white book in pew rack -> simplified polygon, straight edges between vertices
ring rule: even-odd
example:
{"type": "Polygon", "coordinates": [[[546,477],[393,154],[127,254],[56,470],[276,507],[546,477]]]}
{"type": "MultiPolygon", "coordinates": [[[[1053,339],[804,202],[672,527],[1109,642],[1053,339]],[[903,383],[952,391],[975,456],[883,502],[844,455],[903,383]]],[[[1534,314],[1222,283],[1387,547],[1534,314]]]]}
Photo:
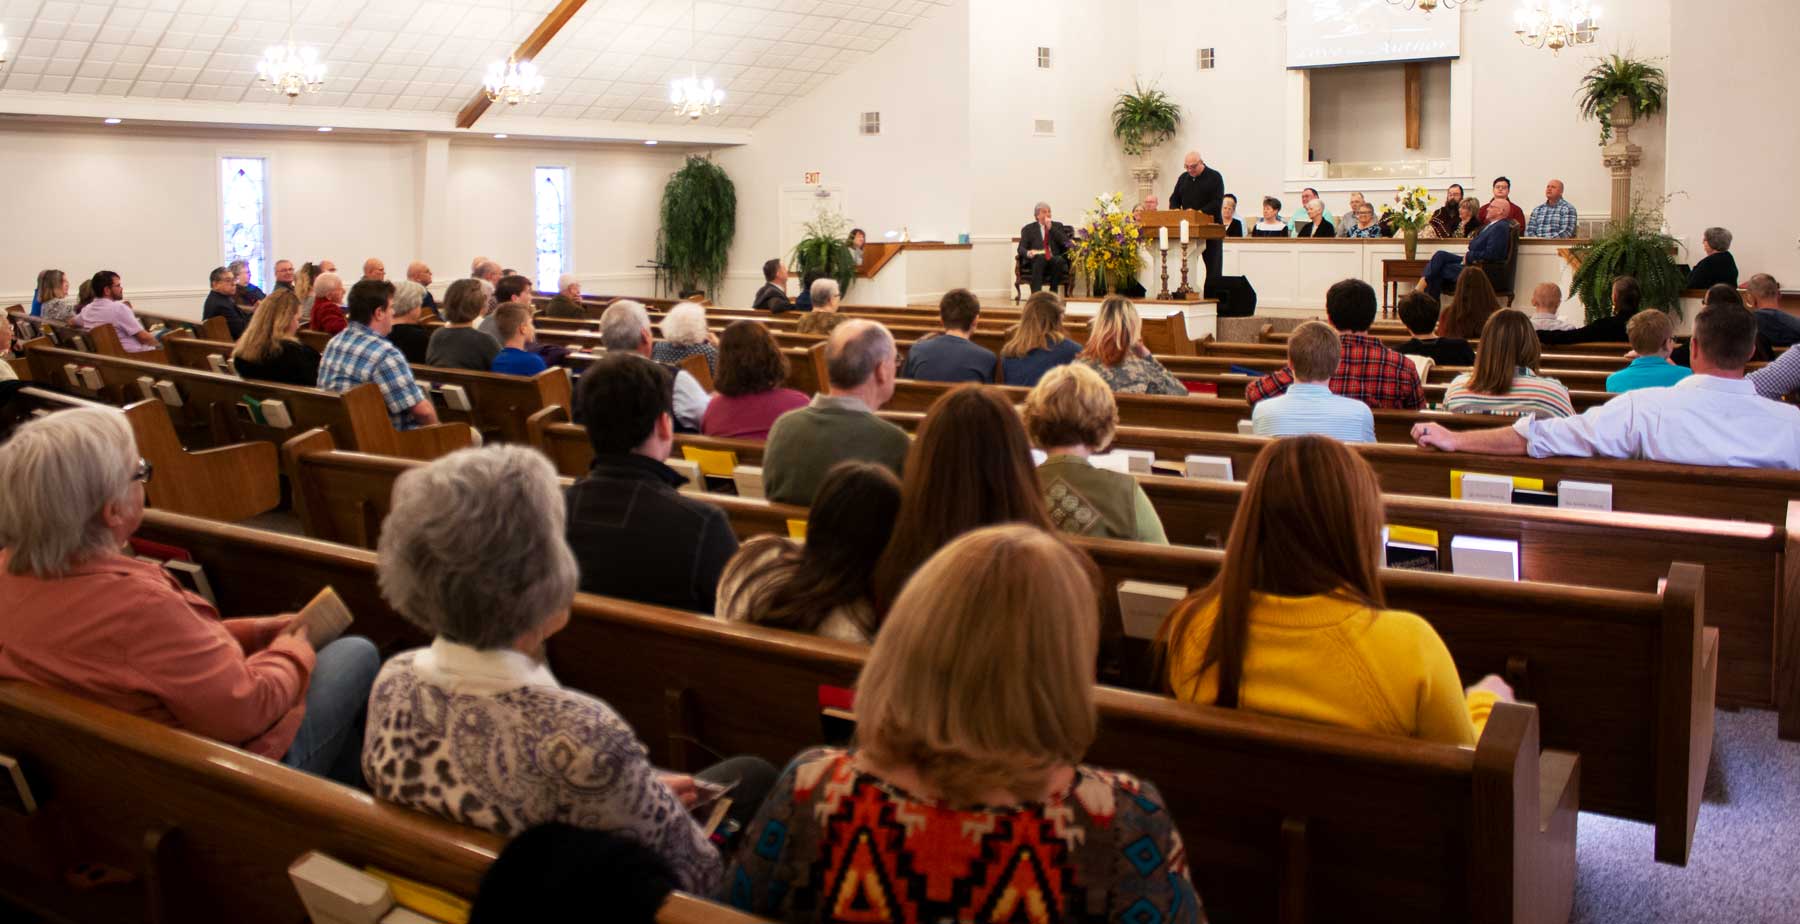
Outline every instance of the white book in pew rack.
{"type": "Polygon", "coordinates": [[[1130,474],[1152,474],[1155,457],[1152,451],[1124,449],[1114,449],[1112,454],[1124,457],[1128,463],[1130,474]]]}
{"type": "Polygon", "coordinates": [[[289,876],[314,924],[378,924],[396,903],[388,883],[317,851],[310,851],[289,866],[289,876]]]}
{"type": "Polygon", "coordinates": [[[751,499],[761,499],[765,498],[762,466],[739,465],[733,469],[732,475],[735,487],[739,496],[751,499]]]}
{"type": "Polygon", "coordinates": [[[1184,460],[1184,470],[1186,477],[1201,480],[1234,481],[1232,460],[1229,456],[1195,455],[1187,455],[1184,460]]]}
{"type": "Polygon", "coordinates": [[[1512,540],[1467,536],[1454,536],[1451,543],[1452,568],[1453,574],[1511,581],[1519,581],[1519,542],[1512,540]]]}
{"type": "Polygon", "coordinates": [[[1188,592],[1184,586],[1134,580],[1120,582],[1117,589],[1124,632],[1127,637],[1147,640],[1155,637],[1165,618],[1188,592]]]}
{"type": "Polygon", "coordinates": [[[1248,419],[1240,419],[1237,423],[1237,432],[1241,435],[1255,435],[1254,425],[1252,420],[1248,419]]]}
{"type": "Polygon", "coordinates": [[[1472,473],[1465,473],[1462,477],[1461,500],[1492,503],[1511,504],[1513,497],[1514,483],[1512,477],[1472,473]]]}
{"type": "Polygon", "coordinates": [[[688,483],[685,489],[690,489],[702,493],[706,491],[704,476],[696,463],[688,460],[671,457],[665,461],[666,465],[682,476],[688,483]]]}
{"type": "Polygon", "coordinates": [[[1558,505],[1563,508],[1605,511],[1610,512],[1613,508],[1613,490],[1610,484],[1563,480],[1558,483],[1558,505]]]}
{"type": "Polygon", "coordinates": [[[1131,474],[1131,463],[1129,458],[1116,452],[1090,455],[1087,460],[1093,467],[1126,474],[1131,474]]]}

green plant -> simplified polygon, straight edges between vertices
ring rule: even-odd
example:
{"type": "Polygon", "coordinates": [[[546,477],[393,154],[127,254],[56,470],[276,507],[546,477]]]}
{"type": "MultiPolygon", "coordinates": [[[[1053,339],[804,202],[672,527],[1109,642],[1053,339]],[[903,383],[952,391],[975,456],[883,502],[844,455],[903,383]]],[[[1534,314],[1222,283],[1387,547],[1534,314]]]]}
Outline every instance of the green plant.
{"type": "Polygon", "coordinates": [[[839,213],[821,209],[812,220],[803,225],[804,235],[792,251],[794,267],[804,280],[808,275],[817,274],[834,279],[839,283],[840,293],[848,295],[856,270],[855,258],[848,244],[849,221],[839,213]]]}
{"type": "Polygon", "coordinates": [[[1601,145],[1611,142],[1613,134],[1612,111],[1616,103],[1622,99],[1628,102],[1635,116],[1640,118],[1662,112],[1667,102],[1667,76],[1662,68],[1648,61],[1627,58],[1615,53],[1601,60],[1581,79],[1576,98],[1581,116],[1598,121],[1601,127],[1601,145]]]}
{"type": "Polygon", "coordinates": [[[1182,113],[1180,105],[1162,91],[1153,87],[1147,89],[1135,81],[1133,91],[1119,94],[1112,111],[1113,134],[1123,143],[1125,153],[1129,156],[1139,156],[1174,137],[1181,123],[1182,113]]]}
{"type": "Polygon", "coordinates": [[[1571,288],[1584,306],[1586,319],[1590,322],[1610,316],[1613,312],[1611,293],[1614,281],[1621,276],[1633,276],[1639,283],[1642,307],[1662,309],[1680,317],[1680,296],[1686,281],[1673,259],[1679,242],[1662,231],[1663,219],[1660,204],[1648,205],[1641,201],[1635,203],[1626,220],[1612,225],[1588,244],[1575,249],[1574,255],[1580,262],[1572,277],[1571,288]]]}
{"type": "Polygon", "coordinates": [[[1381,216],[1395,227],[1417,231],[1425,227],[1434,213],[1433,207],[1437,202],[1423,186],[1399,186],[1392,205],[1384,204],[1381,210],[1381,216]]]}
{"type": "Polygon", "coordinates": [[[728,252],[735,233],[736,196],[734,184],[722,167],[706,158],[696,155],[688,157],[681,168],[670,176],[661,201],[661,221],[656,244],[656,260],[660,265],[659,280],[670,293],[701,286],[712,297],[723,278],[727,263],[728,252]]]}
{"type": "Polygon", "coordinates": [[[1142,267],[1142,255],[1139,248],[1142,231],[1135,215],[1124,207],[1122,194],[1116,192],[1096,197],[1096,207],[1086,214],[1083,225],[1077,229],[1069,255],[1071,270],[1086,275],[1093,281],[1091,287],[1096,294],[1108,286],[1115,292],[1134,281],[1142,267]]]}

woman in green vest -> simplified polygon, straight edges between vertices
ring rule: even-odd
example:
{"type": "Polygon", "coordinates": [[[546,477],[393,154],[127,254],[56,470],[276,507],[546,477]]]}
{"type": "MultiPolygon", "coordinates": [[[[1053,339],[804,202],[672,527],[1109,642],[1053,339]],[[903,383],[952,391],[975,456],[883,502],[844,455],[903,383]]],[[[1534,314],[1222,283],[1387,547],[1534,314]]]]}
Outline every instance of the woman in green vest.
{"type": "Polygon", "coordinates": [[[1163,525],[1144,491],[1131,474],[1094,467],[1088,459],[1109,444],[1119,422],[1114,393],[1100,375],[1085,365],[1073,364],[1050,369],[1028,395],[1024,410],[1025,425],[1033,441],[1048,456],[1035,473],[1051,520],[1060,530],[1090,536],[1168,544],[1163,525]]]}

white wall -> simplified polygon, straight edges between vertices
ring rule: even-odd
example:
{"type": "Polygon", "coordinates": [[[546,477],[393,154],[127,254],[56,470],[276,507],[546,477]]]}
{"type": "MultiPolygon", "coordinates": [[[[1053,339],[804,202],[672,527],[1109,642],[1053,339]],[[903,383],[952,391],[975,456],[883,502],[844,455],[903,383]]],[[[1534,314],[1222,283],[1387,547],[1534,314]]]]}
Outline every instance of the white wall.
{"type": "Polygon", "coordinates": [[[1402,161],[1449,157],[1451,153],[1449,112],[1451,68],[1447,60],[1423,64],[1421,78],[1420,149],[1407,149],[1405,133],[1405,64],[1381,64],[1326,68],[1312,72],[1310,101],[1311,159],[1341,163],[1402,161]]]}

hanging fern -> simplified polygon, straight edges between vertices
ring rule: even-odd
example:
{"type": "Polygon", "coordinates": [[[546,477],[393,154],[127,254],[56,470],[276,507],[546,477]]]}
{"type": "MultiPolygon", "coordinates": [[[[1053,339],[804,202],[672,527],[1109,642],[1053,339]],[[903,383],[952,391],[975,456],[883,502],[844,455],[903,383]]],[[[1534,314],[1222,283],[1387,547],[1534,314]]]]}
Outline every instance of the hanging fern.
{"type": "Polygon", "coordinates": [[[1680,296],[1686,282],[1672,256],[1677,251],[1678,241],[1662,231],[1661,209],[1638,203],[1624,222],[1614,224],[1589,244],[1574,250],[1580,264],[1573,275],[1571,287],[1584,306],[1586,319],[1590,322],[1610,316],[1613,312],[1611,292],[1614,281],[1621,276],[1632,276],[1639,282],[1643,307],[1661,309],[1680,317],[1680,296]]]}
{"type": "Polygon", "coordinates": [[[722,168],[707,158],[695,155],[670,177],[661,202],[661,221],[656,246],[657,262],[664,265],[659,274],[664,289],[673,294],[685,289],[704,288],[712,298],[724,277],[730,245],[735,234],[736,197],[734,184],[722,168]]]}
{"type": "Polygon", "coordinates": [[[1616,102],[1623,99],[1628,101],[1635,116],[1641,118],[1663,111],[1667,97],[1667,76],[1662,68],[1652,63],[1612,54],[1598,62],[1581,80],[1576,97],[1581,116],[1600,122],[1601,130],[1601,145],[1609,143],[1613,137],[1612,110],[1616,102]]]}
{"type": "Polygon", "coordinates": [[[855,258],[848,245],[849,221],[840,214],[821,209],[813,220],[803,225],[804,235],[792,251],[792,261],[804,280],[808,275],[818,274],[837,280],[841,294],[847,295],[856,272],[855,258]]]}

